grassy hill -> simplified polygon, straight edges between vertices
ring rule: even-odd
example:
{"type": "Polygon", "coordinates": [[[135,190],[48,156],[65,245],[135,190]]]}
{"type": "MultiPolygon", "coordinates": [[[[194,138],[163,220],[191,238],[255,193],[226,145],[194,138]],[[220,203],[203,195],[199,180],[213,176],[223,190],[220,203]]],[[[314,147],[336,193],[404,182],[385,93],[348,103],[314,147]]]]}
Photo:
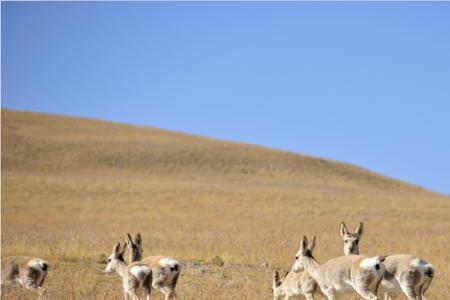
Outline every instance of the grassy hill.
{"type": "MultiPolygon", "coordinates": [[[[442,246],[450,244],[450,199],[413,185],[379,175],[353,165],[250,145],[229,142],[157,129],[77,118],[42,114],[18,112],[2,109],[2,255],[35,255],[48,259],[54,266],[46,284],[52,299],[108,299],[121,296],[119,278],[97,274],[103,265],[97,262],[102,255],[109,255],[115,241],[123,241],[124,233],[140,231],[144,237],[145,255],[158,254],[171,255],[191,265],[197,261],[202,267],[186,267],[179,285],[179,299],[220,299],[271,299],[271,272],[274,267],[290,268],[302,234],[318,235],[317,257],[322,261],[342,254],[342,244],[338,231],[340,221],[344,220],[354,227],[358,221],[365,221],[366,229],[360,250],[366,254],[413,253],[432,261],[439,273],[429,292],[429,299],[450,298],[448,251],[442,246]],[[226,262],[223,267],[210,264],[211,258],[219,256],[226,262]],[[264,268],[258,266],[266,262],[270,265],[264,268]]],[[[31,296],[20,291],[7,291],[13,300],[31,296]]]]}
{"type": "Polygon", "coordinates": [[[310,188],[353,188],[379,190],[420,192],[420,188],[402,183],[351,165],[312,157],[255,146],[222,141],[157,129],[84,119],[4,110],[2,114],[3,135],[2,162],[4,171],[57,172],[87,172],[95,170],[110,171],[127,171],[137,175],[180,176],[208,178],[212,176],[216,179],[231,181],[241,180],[265,184],[268,180],[282,184],[303,185],[310,188]]]}

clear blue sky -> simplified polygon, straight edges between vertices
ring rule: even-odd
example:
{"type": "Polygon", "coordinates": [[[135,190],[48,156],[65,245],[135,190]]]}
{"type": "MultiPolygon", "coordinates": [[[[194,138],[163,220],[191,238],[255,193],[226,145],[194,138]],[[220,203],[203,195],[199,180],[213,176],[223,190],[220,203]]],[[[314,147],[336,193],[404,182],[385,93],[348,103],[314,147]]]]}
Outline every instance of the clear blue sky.
{"type": "Polygon", "coordinates": [[[244,3],[228,2],[164,3],[158,2],[110,3],[92,2],[36,3],[2,2],[2,106],[13,109],[83,116],[146,125],[267,146],[348,162],[450,195],[450,3],[292,3],[244,3]]]}

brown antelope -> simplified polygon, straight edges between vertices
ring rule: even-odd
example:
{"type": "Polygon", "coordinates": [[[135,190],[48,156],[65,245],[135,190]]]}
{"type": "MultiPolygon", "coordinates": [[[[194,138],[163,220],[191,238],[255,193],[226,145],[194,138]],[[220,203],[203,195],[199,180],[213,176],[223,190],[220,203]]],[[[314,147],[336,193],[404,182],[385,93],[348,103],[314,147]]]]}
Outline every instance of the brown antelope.
{"type": "Polygon", "coordinates": [[[109,258],[105,269],[105,273],[111,273],[115,271],[122,277],[123,287],[124,299],[127,300],[129,296],[133,300],[139,299],[138,294],[140,288],[143,289],[146,300],[150,300],[150,296],[152,287],[152,270],[147,264],[140,262],[131,263],[127,265],[123,256],[126,246],[124,246],[121,250],[120,243],[116,243],[113,248],[113,252],[109,258]]]}
{"type": "Polygon", "coordinates": [[[32,291],[36,292],[41,299],[45,294],[45,290],[43,287],[44,282],[48,272],[49,264],[45,260],[38,258],[23,256],[13,256],[2,259],[1,264],[1,285],[16,287],[14,286],[21,286],[32,291]]]}
{"type": "Polygon", "coordinates": [[[133,241],[129,233],[127,232],[126,241],[129,251],[129,261],[132,262],[140,261],[151,266],[153,273],[153,287],[159,291],[165,296],[165,300],[176,298],[175,290],[181,270],[181,265],[178,261],[166,256],[150,256],[142,259],[142,254],[143,250],[142,245],[142,237],[139,232],[133,241]]]}
{"type": "Polygon", "coordinates": [[[379,256],[371,257],[356,255],[344,256],[332,259],[322,264],[319,263],[313,256],[313,250],[315,246],[315,236],[311,244],[309,244],[307,238],[303,236],[298,253],[295,258],[295,262],[293,267],[293,271],[298,272],[304,269],[315,279],[323,294],[330,300],[336,299],[337,295],[347,292],[354,291],[367,300],[374,300],[378,299],[377,294],[378,287],[386,269],[383,264],[384,258],[379,256]]]}
{"type": "MultiPolygon", "coordinates": [[[[401,291],[406,295],[409,300],[420,300],[425,299],[424,294],[430,285],[434,275],[435,271],[433,266],[420,258],[410,255],[400,254],[402,255],[391,255],[387,256],[384,262],[386,269],[381,285],[386,290],[384,294],[384,300],[392,299],[388,294],[387,290],[396,290],[401,291]]],[[[361,237],[363,224],[360,223],[355,233],[349,233],[345,224],[346,223],[341,223],[341,228],[340,230],[342,238],[344,241],[344,251],[345,255],[355,254],[358,255],[359,251],[358,242],[361,237]]]]}
{"type": "Polygon", "coordinates": [[[316,289],[317,285],[316,281],[305,271],[297,273],[292,271],[285,272],[283,278],[280,278],[280,273],[275,270],[273,280],[273,299],[276,300],[280,299],[280,297],[284,296],[285,300],[288,300],[293,297],[298,297],[303,294],[307,300],[314,300],[313,296],[316,289]]]}

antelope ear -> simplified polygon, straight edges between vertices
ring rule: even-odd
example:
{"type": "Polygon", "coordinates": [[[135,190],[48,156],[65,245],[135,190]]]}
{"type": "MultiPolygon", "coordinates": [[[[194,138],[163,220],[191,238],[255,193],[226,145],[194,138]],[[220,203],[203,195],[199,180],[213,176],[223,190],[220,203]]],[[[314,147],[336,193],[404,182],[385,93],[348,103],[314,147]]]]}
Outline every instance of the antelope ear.
{"type": "Polygon", "coordinates": [[[120,252],[121,255],[123,256],[126,250],[127,246],[126,244],[123,244],[122,248],[120,252]]]}
{"type": "Polygon", "coordinates": [[[273,277],[274,275],[274,280],[275,278],[279,279],[280,277],[278,270],[275,270],[274,273],[273,277]]]}
{"type": "Polygon", "coordinates": [[[342,222],[340,228],[340,233],[342,238],[344,239],[348,233],[348,231],[346,226],[344,222],[342,222]]]}
{"type": "Polygon", "coordinates": [[[276,270],[275,269],[273,276],[273,282],[275,286],[276,287],[280,285],[280,275],[278,271],[276,270]]]}
{"type": "Polygon", "coordinates": [[[128,233],[127,232],[126,239],[126,244],[129,248],[131,251],[133,244],[132,239],[130,234],[128,233]]]}
{"type": "Polygon", "coordinates": [[[361,236],[363,233],[363,228],[364,226],[362,222],[360,222],[355,231],[355,233],[359,236],[361,236]]]}
{"type": "Polygon", "coordinates": [[[137,233],[135,237],[135,243],[142,251],[142,237],[140,233],[137,233]]]}
{"type": "Polygon", "coordinates": [[[120,253],[120,243],[118,242],[114,245],[113,249],[113,253],[114,257],[117,257],[120,253]]]}
{"type": "Polygon", "coordinates": [[[309,245],[308,250],[312,253],[313,250],[315,246],[316,242],[316,236],[314,236],[312,240],[312,243],[309,245]]]}
{"type": "Polygon", "coordinates": [[[307,237],[305,236],[303,236],[300,244],[300,251],[303,255],[305,254],[307,249],[308,249],[308,244],[307,237]]]}

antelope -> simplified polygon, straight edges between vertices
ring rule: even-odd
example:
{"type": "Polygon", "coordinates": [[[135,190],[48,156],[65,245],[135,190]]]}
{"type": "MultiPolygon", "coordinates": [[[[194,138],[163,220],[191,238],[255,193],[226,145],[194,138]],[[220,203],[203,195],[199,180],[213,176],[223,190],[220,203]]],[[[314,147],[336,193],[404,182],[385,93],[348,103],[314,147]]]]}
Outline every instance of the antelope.
{"type": "Polygon", "coordinates": [[[283,280],[281,280],[279,271],[275,271],[273,277],[273,299],[276,300],[280,299],[280,297],[284,296],[285,300],[288,300],[292,297],[298,297],[303,294],[307,300],[314,300],[313,296],[315,291],[317,287],[317,283],[306,271],[298,273],[291,271],[285,272],[283,280]]]}
{"type": "Polygon", "coordinates": [[[139,300],[138,294],[139,288],[142,288],[147,300],[150,300],[150,296],[152,287],[152,269],[147,264],[140,262],[131,263],[127,265],[124,259],[123,255],[126,249],[125,244],[121,250],[120,243],[116,243],[113,248],[113,251],[111,255],[108,259],[107,265],[105,269],[105,273],[112,273],[115,271],[122,277],[123,287],[124,299],[127,300],[128,296],[133,300],[139,300]]]}
{"type": "MultiPolygon", "coordinates": [[[[433,266],[421,258],[410,255],[402,254],[398,255],[391,255],[387,256],[384,262],[386,269],[384,276],[381,282],[382,287],[386,290],[384,294],[384,300],[392,299],[389,295],[387,291],[392,289],[401,291],[406,295],[409,300],[420,300],[425,299],[424,294],[428,288],[434,276],[435,271],[433,266]]],[[[342,238],[344,241],[344,255],[359,254],[358,242],[362,234],[363,223],[359,224],[355,233],[356,234],[349,233],[345,224],[346,223],[341,223],[340,233],[342,238]]]]}
{"type": "Polygon", "coordinates": [[[49,263],[42,259],[33,257],[21,256],[13,256],[2,259],[1,264],[1,285],[12,286],[12,287],[19,286],[25,287],[25,288],[37,293],[40,299],[44,297],[45,293],[45,289],[43,287],[44,282],[48,272],[49,263]]]}
{"type": "Polygon", "coordinates": [[[298,272],[304,269],[314,278],[324,295],[330,300],[336,299],[337,295],[347,292],[354,291],[367,300],[377,300],[377,290],[385,271],[383,263],[384,257],[380,256],[370,257],[358,255],[343,256],[329,260],[321,265],[313,256],[313,250],[315,246],[316,237],[314,237],[310,245],[305,235],[300,242],[300,248],[295,258],[295,262],[293,266],[293,271],[298,272]]]}
{"type": "Polygon", "coordinates": [[[181,265],[178,261],[166,256],[150,256],[142,259],[143,248],[142,245],[142,237],[140,233],[136,234],[134,242],[128,232],[126,238],[126,243],[129,250],[129,261],[132,262],[140,261],[151,266],[153,273],[153,287],[159,291],[165,296],[165,300],[174,299],[176,298],[175,290],[181,270],[181,265]]]}

